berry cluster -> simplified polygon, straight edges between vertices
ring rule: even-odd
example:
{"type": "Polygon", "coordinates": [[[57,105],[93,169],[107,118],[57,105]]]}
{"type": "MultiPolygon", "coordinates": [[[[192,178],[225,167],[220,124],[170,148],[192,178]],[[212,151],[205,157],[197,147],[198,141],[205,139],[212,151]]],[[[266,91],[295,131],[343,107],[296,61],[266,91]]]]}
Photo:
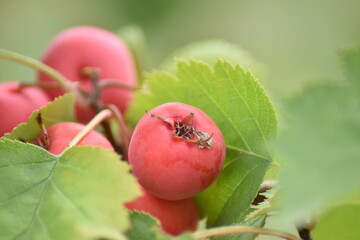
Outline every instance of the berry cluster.
{"type": "MultiPolygon", "coordinates": [[[[117,118],[123,135],[120,148],[111,135],[111,125],[105,120],[102,124],[106,137],[95,130],[90,131],[76,144],[96,146],[120,152],[127,159],[143,193],[140,197],[124,204],[127,209],[147,212],[160,220],[163,231],[176,236],[185,231],[193,231],[197,228],[198,216],[197,208],[193,197],[204,190],[215,180],[222,168],[225,157],[225,143],[222,133],[211,118],[198,108],[181,103],[166,103],[146,112],[132,133],[122,116],[131,102],[134,90],[138,89],[135,69],[131,54],[122,40],[117,36],[107,31],[92,27],[75,27],[59,34],[48,46],[42,58],[42,62],[62,74],[77,97],[76,116],[78,122],[61,122],[46,128],[42,125],[41,116],[37,119],[43,132],[32,142],[56,155],[61,154],[69,144],[95,115],[105,109],[110,109],[117,118]]],[[[1,114],[0,137],[9,132],[21,122],[25,122],[33,111],[42,107],[56,97],[65,93],[63,86],[44,73],[39,73],[35,87],[19,83],[9,82],[0,84],[0,110],[1,114]]]]}

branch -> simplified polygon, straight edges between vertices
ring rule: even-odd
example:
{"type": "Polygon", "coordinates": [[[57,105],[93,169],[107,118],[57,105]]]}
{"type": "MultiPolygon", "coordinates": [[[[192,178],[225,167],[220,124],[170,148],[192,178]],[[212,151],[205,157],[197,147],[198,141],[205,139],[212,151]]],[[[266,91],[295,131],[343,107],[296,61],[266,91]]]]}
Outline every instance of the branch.
{"type": "Polygon", "coordinates": [[[127,84],[121,83],[116,80],[108,79],[102,79],[99,83],[99,87],[102,89],[110,87],[114,87],[122,89],[131,91],[135,91],[140,89],[139,87],[133,86],[127,84]]]}
{"type": "Polygon", "coordinates": [[[131,137],[132,133],[130,129],[127,126],[122,114],[121,113],[115,105],[111,105],[111,104],[106,107],[111,110],[113,114],[113,116],[117,121],[119,125],[120,129],[121,143],[122,143],[123,155],[124,159],[128,160],[128,150],[129,144],[131,137]]]}
{"type": "Polygon", "coordinates": [[[59,72],[45,64],[41,62],[23,55],[10,51],[2,49],[0,49],[0,58],[2,58],[10,60],[26,65],[47,75],[54,79],[60,86],[65,92],[73,92],[75,95],[78,101],[81,105],[86,105],[86,101],[78,90],[77,88],[77,84],[69,80],[59,72]]]}
{"type": "Polygon", "coordinates": [[[3,58],[17,62],[28,66],[32,68],[40,71],[51,77],[58,82],[61,87],[62,87],[64,91],[68,92],[72,91],[74,87],[72,83],[64,77],[61,73],[41,62],[20,54],[10,51],[2,49],[0,49],[0,57],[3,58]]]}

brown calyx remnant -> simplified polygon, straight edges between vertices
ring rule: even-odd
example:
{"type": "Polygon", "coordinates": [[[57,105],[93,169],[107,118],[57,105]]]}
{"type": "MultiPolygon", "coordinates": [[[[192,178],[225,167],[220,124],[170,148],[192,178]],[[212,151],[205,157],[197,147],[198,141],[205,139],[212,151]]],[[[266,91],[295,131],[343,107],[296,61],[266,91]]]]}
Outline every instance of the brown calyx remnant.
{"type": "Polygon", "coordinates": [[[37,138],[38,144],[39,146],[47,150],[49,145],[50,145],[50,141],[48,135],[47,130],[43,122],[41,113],[38,113],[37,117],[36,119],[38,124],[40,128],[42,133],[38,139],[37,138]]]}
{"type": "Polygon", "coordinates": [[[187,115],[179,119],[163,117],[152,114],[145,110],[146,113],[152,118],[158,119],[167,123],[174,127],[175,129],[172,134],[174,137],[178,138],[182,138],[186,140],[188,142],[197,144],[201,149],[205,148],[211,149],[213,145],[213,143],[212,138],[213,134],[209,135],[208,133],[196,130],[193,123],[194,115],[195,114],[191,112],[187,115]]]}

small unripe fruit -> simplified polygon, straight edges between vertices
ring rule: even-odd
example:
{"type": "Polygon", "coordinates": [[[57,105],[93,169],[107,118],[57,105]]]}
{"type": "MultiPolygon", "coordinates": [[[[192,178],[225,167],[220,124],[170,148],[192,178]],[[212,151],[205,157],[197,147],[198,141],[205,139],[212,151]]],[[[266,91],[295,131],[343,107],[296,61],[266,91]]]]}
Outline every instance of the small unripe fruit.
{"type": "Polygon", "coordinates": [[[181,200],[175,201],[170,201],[162,199],[156,197],[144,190],[143,191],[143,195],[134,200],[130,202],[125,203],[125,207],[131,210],[143,211],[151,215],[159,220],[162,228],[166,233],[170,234],[175,236],[187,231],[194,231],[197,229],[198,219],[199,219],[197,207],[195,202],[193,198],[189,198],[181,200]]]}
{"type": "MultiPolygon", "coordinates": [[[[85,125],[73,122],[62,122],[53,125],[47,128],[47,136],[48,140],[45,149],[52,153],[56,155],[62,153],[70,142],[79,132],[85,128],[85,125]]],[[[93,146],[98,146],[107,149],[113,150],[111,143],[102,135],[94,130],[92,130],[76,145],[93,146]]],[[[44,134],[40,134],[38,138],[39,141],[43,141],[44,137],[44,134]]]]}
{"type": "Polygon", "coordinates": [[[46,94],[41,90],[36,88],[30,87],[26,87],[20,88],[20,87],[18,82],[4,82],[0,84],[0,138],[6,133],[11,132],[14,127],[21,123],[26,122],[31,113],[36,110],[46,105],[50,100],[46,94]]]}
{"type": "MultiPolygon", "coordinates": [[[[95,27],[74,27],[61,33],[53,39],[47,48],[42,58],[43,62],[61,73],[67,78],[72,81],[77,81],[81,87],[88,91],[92,89],[90,77],[84,75],[84,67],[91,67],[100,70],[100,81],[108,79],[131,86],[136,86],[136,73],[135,68],[131,54],[125,44],[119,37],[112,33],[95,27]]],[[[108,87],[101,92],[100,98],[106,104],[113,104],[118,107],[121,111],[125,111],[132,98],[132,92],[128,90],[112,87],[108,87]]],[[[88,122],[94,115],[93,111],[89,108],[76,106],[77,119],[82,122],[88,122]]],[[[50,77],[40,72],[38,79],[39,82],[54,82],[50,77]]],[[[50,97],[54,98],[64,93],[58,90],[46,90],[50,97]]]]}
{"type": "Polygon", "coordinates": [[[225,145],[223,135],[212,119],[200,110],[192,106],[175,102],[161,105],[148,112],[138,123],[131,138],[128,157],[132,170],[138,181],[144,188],[156,196],[168,200],[176,200],[188,198],[202,191],[206,188],[215,180],[222,168],[225,157],[225,145]]]}

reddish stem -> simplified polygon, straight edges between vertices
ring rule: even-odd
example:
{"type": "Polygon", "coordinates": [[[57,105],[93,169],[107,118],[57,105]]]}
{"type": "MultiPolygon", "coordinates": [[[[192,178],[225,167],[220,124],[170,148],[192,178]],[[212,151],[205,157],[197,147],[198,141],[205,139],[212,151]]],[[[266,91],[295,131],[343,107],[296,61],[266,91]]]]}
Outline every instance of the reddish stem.
{"type": "Polygon", "coordinates": [[[108,105],[107,108],[111,110],[113,113],[113,115],[117,121],[119,125],[120,129],[121,143],[122,141],[123,157],[124,159],[128,159],[128,151],[129,143],[131,138],[132,132],[128,127],[121,113],[115,105],[108,105]]]}

